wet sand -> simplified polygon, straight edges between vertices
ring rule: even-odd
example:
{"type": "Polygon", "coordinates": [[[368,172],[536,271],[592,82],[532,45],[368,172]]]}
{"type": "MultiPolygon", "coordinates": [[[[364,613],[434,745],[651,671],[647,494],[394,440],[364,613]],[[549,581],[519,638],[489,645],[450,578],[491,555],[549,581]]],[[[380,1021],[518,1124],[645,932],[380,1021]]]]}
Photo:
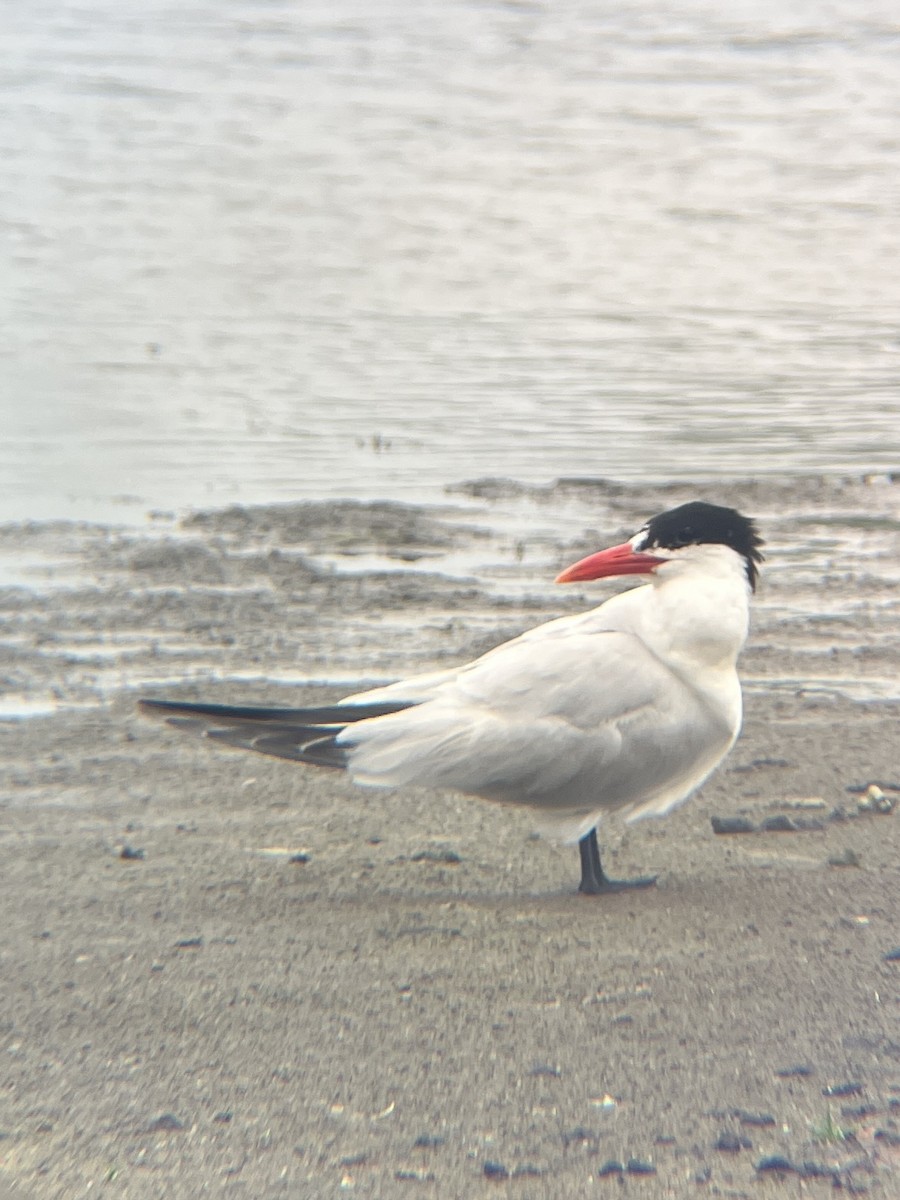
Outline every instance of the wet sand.
{"type": "Polygon", "coordinates": [[[697,493],[682,487],[643,489],[579,480],[540,490],[490,480],[448,496],[446,509],[320,504],[224,510],[175,521],[162,514],[139,531],[62,523],[0,528],[0,558],[13,582],[2,590],[4,711],[36,714],[1,723],[3,820],[0,854],[3,1046],[0,1195],[46,1197],[332,1196],[825,1196],[835,1184],[889,1198],[900,1192],[900,1101],[898,808],[900,487],[888,479],[742,481],[704,494],[759,516],[770,547],[743,673],[747,680],[745,732],[725,767],[682,809],[665,820],[601,831],[615,874],[660,873],[655,891],[596,899],[577,896],[577,852],[533,838],[527,814],[413,789],[386,793],[352,788],[340,775],[217,748],[136,716],[138,694],[296,702],[337,696],[358,684],[464,659],[540,621],[599,602],[612,588],[551,589],[553,569],[634,529],[651,512],[697,493]],[[744,817],[754,832],[717,836],[712,817],[744,817]],[[874,782],[885,799],[859,803],[874,782]]]}

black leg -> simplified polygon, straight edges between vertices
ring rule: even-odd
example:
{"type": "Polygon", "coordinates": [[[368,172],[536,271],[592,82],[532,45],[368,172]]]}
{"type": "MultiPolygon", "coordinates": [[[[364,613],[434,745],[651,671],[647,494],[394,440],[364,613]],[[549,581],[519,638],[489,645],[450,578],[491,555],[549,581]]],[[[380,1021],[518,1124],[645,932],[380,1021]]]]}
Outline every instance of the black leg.
{"type": "Polygon", "coordinates": [[[581,879],[579,891],[584,894],[595,895],[626,890],[634,888],[645,888],[655,885],[656,876],[647,876],[629,880],[611,880],[605,874],[602,867],[596,833],[596,829],[593,829],[578,842],[581,861],[581,879]]]}

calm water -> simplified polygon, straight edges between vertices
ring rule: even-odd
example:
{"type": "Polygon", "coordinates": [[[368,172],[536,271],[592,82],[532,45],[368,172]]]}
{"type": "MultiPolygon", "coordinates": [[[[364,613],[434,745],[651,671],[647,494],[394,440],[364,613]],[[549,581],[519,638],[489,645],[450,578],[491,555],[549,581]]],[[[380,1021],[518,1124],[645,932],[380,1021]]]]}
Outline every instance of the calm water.
{"type": "Polygon", "coordinates": [[[491,474],[544,483],[558,475],[601,475],[630,479],[839,470],[882,471],[900,465],[900,26],[895,0],[796,3],[645,0],[536,2],[188,0],[125,5],[118,0],[4,2],[0,94],[0,220],[7,262],[0,276],[0,519],[66,516],[138,521],[148,509],[339,495],[435,500],[446,483],[491,474]]]}

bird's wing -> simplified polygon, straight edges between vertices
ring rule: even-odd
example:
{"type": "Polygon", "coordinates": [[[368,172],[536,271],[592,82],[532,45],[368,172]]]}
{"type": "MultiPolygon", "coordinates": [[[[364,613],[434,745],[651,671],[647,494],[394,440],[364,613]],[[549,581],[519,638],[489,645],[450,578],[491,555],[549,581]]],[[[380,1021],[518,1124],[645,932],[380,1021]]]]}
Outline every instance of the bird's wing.
{"type": "Polygon", "coordinates": [[[522,671],[524,663],[535,653],[553,654],[552,647],[581,633],[619,631],[628,632],[628,626],[614,621],[613,608],[620,597],[615,597],[596,609],[555,619],[534,627],[486,652],[478,658],[463,665],[404,678],[397,681],[345,697],[340,704],[364,705],[386,702],[420,703],[440,695],[463,676],[471,674],[487,678],[487,669],[498,663],[508,664],[515,671],[522,671]]]}
{"type": "Polygon", "coordinates": [[[562,814],[624,807],[661,794],[661,789],[696,777],[698,760],[715,750],[710,769],[730,745],[730,731],[717,727],[698,697],[632,634],[613,630],[593,632],[581,621],[565,627],[552,622],[545,637],[526,636],[505,644],[437,683],[414,707],[345,729],[336,740],[348,752],[348,768],[357,782],[386,786],[412,783],[458,790],[490,799],[511,801],[562,814]]]}

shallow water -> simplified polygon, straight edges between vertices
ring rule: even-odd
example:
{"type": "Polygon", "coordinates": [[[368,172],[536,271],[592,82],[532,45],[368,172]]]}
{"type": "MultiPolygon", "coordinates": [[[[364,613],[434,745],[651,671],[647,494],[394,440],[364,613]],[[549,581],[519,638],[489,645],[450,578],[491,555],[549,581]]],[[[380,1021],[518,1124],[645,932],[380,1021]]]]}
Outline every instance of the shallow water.
{"type": "Polygon", "coordinates": [[[2,413],[0,520],[62,517],[140,522],[147,510],[344,495],[430,501],[457,480],[499,474],[534,483],[583,474],[633,480],[826,471],[889,472],[900,460],[900,284],[898,20],[894,3],[741,4],[539,3],[399,3],[284,4],[274,0],[150,0],[139,12],[108,0],[18,6],[7,12],[0,82],[0,226],[9,246],[8,268],[0,273],[2,413]]]}
{"type": "MultiPolygon", "coordinates": [[[[468,506],[420,509],[394,505],[314,504],[227,509],[137,530],[61,522],[0,528],[0,721],[76,706],[105,704],[122,691],[169,691],[193,682],[204,692],[230,699],[242,691],[265,703],[295,703],[299,687],[323,683],[347,691],[466,661],[543,620],[592,607],[622,585],[621,581],[561,588],[552,583],[561,566],[635,530],[649,511],[679,503],[692,493],[690,486],[593,486],[583,483],[543,490],[503,484],[477,489],[468,506]]],[[[722,498],[757,516],[766,539],[766,559],[752,607],[752,630],[740,670],[747,695],[799,696],[816,705],[847,697],[856,701],[897,701],[900,692],[900,484],[819,478],[731,482],[722,498]]]]}

